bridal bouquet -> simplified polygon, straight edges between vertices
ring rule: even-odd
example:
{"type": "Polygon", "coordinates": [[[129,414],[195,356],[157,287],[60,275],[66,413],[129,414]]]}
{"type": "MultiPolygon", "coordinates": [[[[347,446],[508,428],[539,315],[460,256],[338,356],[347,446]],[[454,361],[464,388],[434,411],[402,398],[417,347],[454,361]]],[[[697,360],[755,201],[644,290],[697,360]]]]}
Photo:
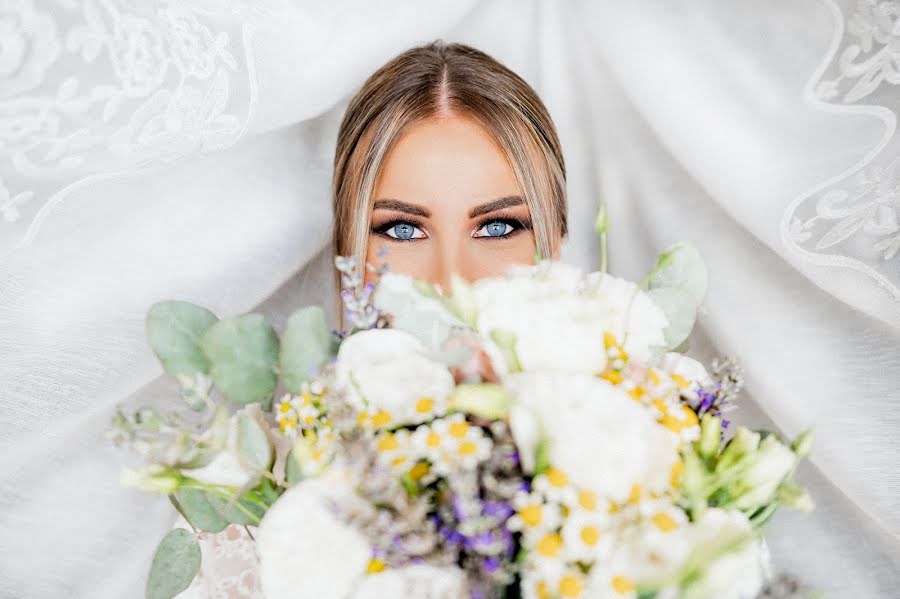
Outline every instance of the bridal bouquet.
{"type": "MultiPolygon", "coordinates": [[[[731,358],[713,360],[710,369],[682,353],[707,287],[707,273],[697,252],[690,244],[677,244],[664,253],[641,284],[555,262],[510,266],[504,275],[468,283],[456,278],[446,294],[412,278],[380,270],[377,285],[365,284],[362,269],[350,259],[338,258],[347,329],[331,332],[319,307],[305,307],[290,317],[280,337],[259,313],[220,319],[203,307],[173,300],[154,304],[147,317],[148,340],[167,372],[181,381],[182,396],[165,415],[148,408],[115,417],[110,435],[138,452],[146,463],[123,471],[124,483],[167,495],[195,531],[219,532],[231,524],[247,526],[255,540],[266,599],[412,597],[645,598],[790,596],[790,584],[773,575],[760,530],[780,505],[809,510],[813,502],[791,478],[798,461],[812,449],[810,432],[788,442],[776,434],[737,427],[726,418],[743,384],[740,366],[731,358]]],[[[188,587],[202,561],[195,533],[176,528],[163,539],[152,562],[146,596],[169,599],[188,587]]]]}

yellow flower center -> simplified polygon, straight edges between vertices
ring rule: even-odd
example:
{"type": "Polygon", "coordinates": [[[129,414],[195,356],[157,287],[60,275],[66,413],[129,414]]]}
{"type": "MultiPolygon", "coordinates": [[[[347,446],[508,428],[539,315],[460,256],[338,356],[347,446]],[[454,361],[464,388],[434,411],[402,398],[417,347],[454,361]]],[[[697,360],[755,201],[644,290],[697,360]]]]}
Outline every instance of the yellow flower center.
{"type": "Polygon", "coordinates": [[[612,578],[611,583],[613,590],[619,594],[624,595],[632,592],[636,589],[634,583],[628,578],[621,576],[616,576],[612,578]]]}
{"type": "Polygon", "coordinates": [[[586,510],[591,511],[595,510],[597,507],[597,498],[596,494],[590,491],[580,491],[578,494],[578,502],[581,507],[586,510]]]}
{"type": "Polygon", "coordinates": [[[552,558],[557,556],[560,552],[562,548],[562,540],[560,535],[556,533],[550,533],[541,538],[536,545],[536,549],[539,554],[543,556],[552,558]]]}
{"type": "Polygon", "coordinates": [[[627,503],[634,504],[638,503],[641,499],[642,491],[641,486],[636,483],[632,485],[630,494],[627,500],[627,503]]]}
{"type": "Polygon", "coordinates": [[[459,421],[451,424],[448,429],[450,434],[454,437],[459,438],[464,437],[468,430],[469,426],[467,422],[463,421],[459,421]]]}
{"type": "Polygon", "coordinates": [[[535,588],[535,593],[538,599],[551,599],[552,597],[547,584],[545,580],[540,580],[537,584],[535,588]]]}
{"type": "Polygon", "coordinates": [[[539,526],[542,520],[542,506],[536,503],[527,506],[519,511],[518,515],[527,526],[531,527],[535,527],[539,526]]]}
{"type": "Polygon", "coordinates": [[[424,414],[431,412],[434,406],[435,402],[432,398],[420,398],[416,404],[416,412],[424,414]]]}
{"type": "Polygon", "coordinates": [[[581,578],[571,574],[562,576],[559,582],[559,595],[562,597],[573,598],[580,597],[585,589],[581,578]]]}
{"type": "Polygon", "coordinates": [[[601,377],[609,382],[614,385],[620,384],[624,379],[623,375],[616,371],[612,370],[608,370],[601,374],[601,377]]]}
{"type": "Polygon", "coordinates": [[[441,442],[441,438],[439,434],[433,431],[430,431],[426,438],[426,445],[430,448],[434,448],[439,446],[441,442]]]}
{"type": "Polygon", "coordinates": [[[679,458],[673,464],[671,472],[670,481],[673,488],[678,489],[680,488],[681,477],[683,473],[685,468],[683,460],[679,458]]]}
{"type": "Polygon", "coordinates": [[[395,450],[399,448],[399,442],[393,434],[388,434],[381,438],[377,444],[378,450],[384,452],[391,451],[395,450]]]}
{"type": "Polygon", "coordinates": [[[554,468],[550,468],[545,474],[548,481],[551,486],[558,488],[566,487],[569,483],[568,476],[561,470],[554,468]]]}
{"type": "Polygon", "coordinates": [[[690,382],[684,377],[678,374],[671,374],[670,377],[676,384],[679,388],[684,389],[690,387],[690,382]]]}
{"type": "Polygon", "coordinates": [[[676,521],[669,515],[663,512],[659,512],[654,514],[651,519],[654,525],[662,532],[666,533],[676,529],[677,525],[676,521]]]}
{"type": "Polygon", "coordinates": [[[600,531],[596,527],[592,526],[587,526],[582,529],[580,535],[582,540],[585,544],[589,546],[593,546],[599,541],[600,535],[600,531]]]}
{"type": "Polygon", "coordinates": [[[476,444],[470,441],[463,441],[459,446],[458,450],[461,455],[473,455],[477,450],[476,444]]]}
{"type": "Polygon", "coordinates": [[[388,424],[391,420],[391,415],[387,411],[381,410],[372,416],[372,422],[375,427],[382,427],[388,424]]]}
{"type": "Polygon", "coordinates": [[[411,479],[415,481],[419,480],[429,473],[429,464],[422,462],[418,462],[410,469],[409,474],[411,479]]]}
{"type": "Polygon", "coordinates": [[[383,561],[374,558],[370,560],[367,569],[367,573],[373,574],[380,572],[384,570],[386,565],[383,561]]]}

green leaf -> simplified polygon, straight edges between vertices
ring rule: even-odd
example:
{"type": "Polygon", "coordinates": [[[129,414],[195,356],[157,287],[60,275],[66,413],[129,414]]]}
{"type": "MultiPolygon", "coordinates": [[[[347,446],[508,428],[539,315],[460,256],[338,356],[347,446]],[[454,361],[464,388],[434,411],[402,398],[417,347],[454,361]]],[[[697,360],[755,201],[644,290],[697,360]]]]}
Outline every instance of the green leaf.
{"type": "Polygon", "coordinates": [[[267,436],[257,420],[251,416],[243,415],[238,418],[238,431],[237,446],[239,453],[251,466],[260,471],[268,469],[272,461],[272,449],[267,436]]]}
{"type": "Polygon", "coordinates": [[[145,329],[149,344],[168,374],[175,376],[180,374],[190,376],[198,372],[205,373],[209,371],[210,364],[199,345],[199,338],[219,320],[212,312],[205,308],[188,302],[171,300],[153,304],[146,315],[145,329]]]}
{"type": "Polygon", "coordinates": [[[683,241],[671,246],[659,256],[656,264],[645,280],[645,289],[664,288],[678,288],[690,294],[698,306],[703,302],[707,291],[708,283],[708,272],[704,261],[698,249],[691,242],[683,241]]]}
{"type": "Polygon", "coordinates": [[[334,337],[326,323],[324,311],[318,306],[309,306],[296,311],[289,317],[282,339],[280,355],[280,365],[285,388],[293,394],[300,394],[303,381],[307,381],[316,370],[331,357],[334,346],[334,337]]]}
{"type": "Polygon", "coordinates": [[[258,525],[266,511],[264,507],[247,499],[242,498],[241,500],[213,493],[206,495],[209,502],[218,514],[227,520],[232,523],[244,525],[258,525]]]}
{"type": "Polygon", "coordinates": [[[293,486],[305,478],[302,469],[298,456],[296,456],[293,448],[288,454],[286,460],[286,466],[285,477],[288,485],[293,486]]]}
{"type": "Polygon", "coordinates": [[[650,297],[665,313],[669,323],[664,332],[665,341],[668,348],[676,348],[686,340],[692,331],[695,322],[698,307],[692,295],[681,289],[672,287],[653,288],[647,292],[650,297]]]}
{"type": "Polygon", "coordinates": [[[159,545],[154,556],[147,582],[145,595],[147,599],[171,599],[186,589],[191,583],[199,569],[201,560],[201,552],[199,544],[192,533],[184,529],[176,528],[169,532],[163,539],[159,545]]]}
{"type": "Polygon", "coordinates": [[[215,384],[229,401],[238,404],[265,402],[271,398],[277,385],[276,369],[278,357],[279,342],[275,331],[262,315],[253,313],[221,320],[208,329],[200,340],[200,346],[211,363],[210,373],[215,384]]]}
{"type": "Polygon", "coordinates": [[[228,526],[229,522],[218,513],[210,503],[206,492],[200,489],[182,487],[174,495],[176,506],[187,521],[197,529],[209,532],[216,533],[221,531],[228,526]]]}

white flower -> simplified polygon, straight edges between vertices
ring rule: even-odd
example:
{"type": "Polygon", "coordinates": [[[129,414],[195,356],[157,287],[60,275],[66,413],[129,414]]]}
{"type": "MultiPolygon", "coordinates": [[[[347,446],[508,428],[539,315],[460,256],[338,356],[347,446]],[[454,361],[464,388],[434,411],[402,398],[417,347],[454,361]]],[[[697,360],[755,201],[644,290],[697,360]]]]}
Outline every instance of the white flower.
{"type": "Polygon", "coordinates": [[[736,550],[716,554],[722,557],[706,563],[701,576],[686,588],[683,595],[685,599],[751,599],[757,596],[764,583],[764,579],[767,568],[762,540],[752,536],[753,532],[752,526],[744,515],[738,511],[710,508],[705,511],[703,515],[692,527],[692,541],[696,552],[715,544],[725,545],[739,541],[744,537],[749,537],[745,544],[736,550]]]}
{"type": "MultiPolygon", "coordinates": [[[[593,374],[606,368],[607,358],[603,342],[604,323],[598,320],[596,306],[587,298],[575,292],[581,275],[577,268],[560,263],[547,262],[536,266],[512,265],[503,277],[484,278],[473,283],[471,288],[476,314],[475,329],[486,338],[486,350],[493,358],[500,353],[491,339],[494,331],[513,334],[515,339],[514,349],[521,370],[547,370],[593,374]]],[[[503,359],[495,359],[495,365],[501,375],[510,369],[503,359]]]]}
{"type": "MultiPolygon", "coordinates": [[[[241,454],[240,440],[241,434],[250,434],[250,427],[254,427],[253,431],[260,439],[264,439],[264,447],[259,448],[261,452],[257,457],[269,467],[274,457],[274,447],[266,432],[269,427],[262,414],[259,404],[250,404],[229,417],[226,436],[223,448],[210,463],[200,468],[181,470],[184,475],[211,485],[236,487],[240,488],[249,486],[260,477],[261,468],[250,461],[246,456],[241,454]],[[242,419],[248,419],[244,427],[240,426],[242,419]]],[[[216,431],[210,430],[204,436],[214,435],[216,431]]]]}
{"type": "Polygon", "coordinates": [[[445,413],[447,399],[454,386],[454,380],[447,367],[429,356],[425,347],[417,338],[403,331],[391,329],[369,329],[349,336],[340,344],[335,367],[336,385],[345,391],[350,404],[370,417],[375,426],[419,423],[445,413]]]}
{"type": "Polygon", "coordinates": [[[525,537],[533,540],[542,537],[548,532],[557,529],[562,521],[562,513],[561,506],[557,503],[546,501],[542,494],[536,492],[530,493],[524,491],[517,494],[512,501],[512,506],[517,512],[508,520],[507,525],[510,530],[522,532],[525,537]]]}
{"type": "Polygon", "coordinates": [[[587,274],[584,281],[584,292],[594,298],[600,311],[599,317],[603,323],[604,329],[611,332],[620,340],[624,339],[623,347],[629,358],[643,364],[650,362],[653,356],[653,348],[665,346],[664,332],[669,323],[664,311],[635,283],[599,271],[587,274]]]}
{"type": "MultiPolygon", "coordinates": [[[[508,384],[525,408],[532,410],[542,424],[549,441],[549,462],[568,474],[576,488],[598,492],[616,502],[625,502],[635,490],[662,492],[668,487],[673,466],[677,459],[678,437],[659,425],[650,411],[634,400],[624,391],[597,377],[578,375],[519,373],[508,378],[508,384]]],[[[518,438],[513,420],[513,435],[518,438]]]]}
{"type": "Polygon", "coordinates": [[[363,501],[353,493],[351,485],[333,474],[334,470],[329,470],[330,476],[304,480],[286,491],[264,516],[255,536],[260,566],[260,579],[263,595],[268,599],[294,599],[300,595],[320,599],[345,599],[366,571],[371,555],[371,548],[361,533],[351,526],[341,522],[328,506],[335,504],[341,509],[356,507],[364,509],[370,506],[357,506],[363,501]]]}
{"type": "Polygon", "coordinates": [[[609,524],[610,518],[609,514],[601,511],[588,511],[579,509],[570,512],[562,528],[561,533],[567,557],[574,561],[589,563],[599,559],[604,559],[609,555],[614,543],[614,535],[609,524]]]}
{"type": "Polygon", "coordinates": [[[689,382],[694,381],[704,386],[712,386],[713,380],[702,363],[686,355],[676,352],[667,352],[661,357],[660,364],[660,368],[670,374],[676,374],[682,377],[689,382]]]}
{"type": "Polygon", "coordinates": [[[415,565],[397,569],[388,569],[378,573],[366,575],[349,599],[375,599],[408,597],[412,599],[420,597],[458,599],[469,596],[465,576],[462,570],[454,566],[441,567],[426,565],[415,565]]]}

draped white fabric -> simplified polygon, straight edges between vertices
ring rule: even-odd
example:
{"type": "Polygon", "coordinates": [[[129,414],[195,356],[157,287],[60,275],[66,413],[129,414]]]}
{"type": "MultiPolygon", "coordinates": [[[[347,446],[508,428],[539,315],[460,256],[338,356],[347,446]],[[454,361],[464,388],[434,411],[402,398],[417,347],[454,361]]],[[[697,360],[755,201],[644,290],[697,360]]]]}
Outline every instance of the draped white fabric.
{"type": "Polygon", "coordinates": [[[365,2],[166,0],[150,3],[121,0],[12,0],[0,6],[0,598],[140,597],[153,548],[176,518],[167,500],[120,487],[116,475],[126,456],[109,447],[102,435],[117,401],[154,402],[173,391],[144,340],[143,317],[152,302],[169,297],[195,301],[223,316],[261,309],[279,327],[291,310],[313,302],[333,308],[330,267],[330,172],[337,126],[347,99],[369,73],[404,48],[437,38],[474,44],[507,64],[537,89],[557,123],[568,167],[571,234],[562,258],[590,269],[599,266],[593,219],[601,199],[609,204],[611,272],[637,280],[649,269],[657,253],[680,238],[695,241],[709,263],[712,285],[691,346],[697,358],[729,353],[741,359],[748,383],[741,417],[793,435],[814,422],[818,445],[800,476],[820,505],[814,514],[777,516],[768,539],[777,565],[836,597],[891,597],[900,584],[900,153],[895,119],[900,108],[900,2],[810,0],[569,2],[496,0],[365,2]]]}

